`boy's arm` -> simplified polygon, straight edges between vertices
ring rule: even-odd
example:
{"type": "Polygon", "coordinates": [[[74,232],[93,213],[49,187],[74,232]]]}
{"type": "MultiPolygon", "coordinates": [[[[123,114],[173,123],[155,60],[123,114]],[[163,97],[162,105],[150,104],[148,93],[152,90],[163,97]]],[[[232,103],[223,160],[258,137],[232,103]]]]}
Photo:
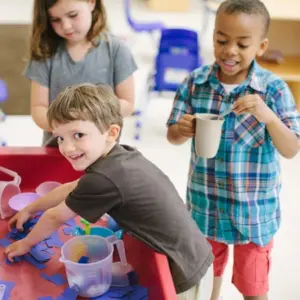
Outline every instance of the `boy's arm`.
{"type": "Polygon", "coordinates": [[[175,145],[179,145],[184,143],[190,138],[188,137],[182,136],[179,131],[179,124],[175,123],[177,124],[170,125],[168,128],[167,134],[167,138],[170,143],[175,145]]]}
{"type": "Polygon", "coordinates": [[[296,109],[293,97],[286,83],[279,81],[276,87],[276,92],[271,96],[274,101],[273,111],[260,96],[256,94],[252,95],[246,95],[240,98],[234,103],[233,108],[234,112],[238,114],[250,113],[256,117],[258,121],[265,123],[268,131],[273,141],[274,145],[283,157],[292,158],[298,153],[298,144],[297,137],[300,138],[300,116],[296,109]]]}
{"type": "Polygon", "coordinates": [[[195,129],[194,116],[189,114],[186,114],[182,116],[178,122],[174,124],[169,126],[167,134],[167,138],[169,142],[173,144],[178,145],[185,143],[187,140],[195,135],[195,129]]]}
{"type": "Polygon", "coordinates": [[[45,211],[51,208],[55,207],[65,200],[69,193],[73,191],[76,187],[78,183],[79,179],[65,184],[64,184],[56,188],[44,196],[40,198],[36,201],[26,207],[25,209],[30,215],[43,211],[45,211]]]}
{"type": "Polygon", "coordinates": [[[192,114],[192,108],[190,104],[191,91],[193,88],[193,74],[187,77],[179,87],[175,96],[171,113],[167,122],[168,129],[167,134],[167,138],[170,143],[179,145],[185,143],[190,137],[194,136],[194,130],[193,121],[194,117],[192,114]]]}
{"type": "Polygon", "coordinates": [[[32,216],[38,212],[45,211],[51,208],[56,206],[66,199],[67,197],[75,188],[77,186],[78,180],[65,184],[58,187],[46,195],[40,198],[31,204],[27,206],[11,218],[8,223],[9,230],[12,230],[13,227],[15,227],[19,230],[23,230],[23,224],[32,216]]]}
{"type": "Polygon", "coordinates": [[[11,262],[15,256],[20,256],[30,251],[32,247],[43,240],[50,235],[59,228],[68,220],[75,217],[77,213],[75,213],[66,206],[65,202],[61,202],[57,207],[50,209],[43,214],[37,224],[33,228],[30,232],[27,237],[10,245],[5,249],[5,253],[11,262]]]}
{"type": "Polygon", "coordinates": [[[273,111],[273,116],[270,121],[270,122],[266,124],[268,132],[272,138],[274,144],[280,154],[286,158],[293,158],[298,152],[298,140],[296,134],[283,123],[277,116],[273,111]]]}

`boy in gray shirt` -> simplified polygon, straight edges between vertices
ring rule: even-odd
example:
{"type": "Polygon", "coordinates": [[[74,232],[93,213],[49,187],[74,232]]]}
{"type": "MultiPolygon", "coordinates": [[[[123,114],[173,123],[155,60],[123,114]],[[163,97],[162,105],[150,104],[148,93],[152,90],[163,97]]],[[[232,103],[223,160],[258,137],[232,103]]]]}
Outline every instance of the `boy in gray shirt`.
{"type": "Polygon", "coordinates": [[[5,252],[10,260],[29,251],[31,247],[42,240],[56,230],[69,219],[79,215],[90,222],[95,223],[105,213],[111,215],[119,224],[123,228],[158,252],[165,254],[168,258],[173,279],[179,299],[197,300],[204,299],[200,284],[213,275],[209,272],[213,259],[210,246],[192,219],[183,202],[172,183],[164,173],[148,160],[138,151],[128,146],[119,145],[116,141],[122,126],[119,102],[110,89],[87,84],[68,88],[60,94],[50,107],[48,113],[48,118],[59,146],[60,151],[72,165],[74,169],[86,172],[78,181],[72,182],[59,187],[15,215],[9,222],[10,226],[15,223],[18,229],[22,229],[23,223],[35,213],[39,211],[45,211],[40,220],[27,237],[7,247],[5,252]]]}

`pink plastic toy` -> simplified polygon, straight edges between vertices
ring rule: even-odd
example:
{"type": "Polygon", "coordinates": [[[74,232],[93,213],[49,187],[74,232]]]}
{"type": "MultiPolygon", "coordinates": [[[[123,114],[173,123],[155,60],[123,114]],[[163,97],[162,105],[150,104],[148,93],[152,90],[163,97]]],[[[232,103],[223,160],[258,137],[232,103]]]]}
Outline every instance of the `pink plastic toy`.
{"type": "Polygon", "coordinates": [[[12,210],[8,203],[10,198],[19,193],[20,193],[20,190],[19,185],[21,181],[21,177],[15,172],[6,168],[0,166],[0,172],[4,173],[12,177],[12,181],[0,181],[0,215],[2,219],[8,218],[12,216],[15,212],[16,211],[12,210]]]}
{"type": "Polygon", "coordinates": [[[61,183],[54,181],[48,181],[41,183],[36,189],[36,193],[40,195],[41,196],[43,196],[47,194],[51,191],[57,187],[61,185],[61,183]]]}
{"type": "Polygon", "coordinates": [[[18,211],[22,210],[24,208],[31,203],[35,201],[39,198],[40,198],[40,195],[36,193],[32,193],[28,192],[29,193],[20,193],[16,195],[9,199],[9,205],[13,210],[18,211]]]}

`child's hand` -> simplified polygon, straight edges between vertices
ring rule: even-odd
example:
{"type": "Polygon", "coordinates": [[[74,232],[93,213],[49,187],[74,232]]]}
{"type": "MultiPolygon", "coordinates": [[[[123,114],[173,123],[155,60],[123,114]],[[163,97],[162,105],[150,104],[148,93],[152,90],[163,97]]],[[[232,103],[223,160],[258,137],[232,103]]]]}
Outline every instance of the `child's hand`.
{"type": "Polygon", "coordinates": [[[23,231],[23,224],[30,219],[31,215],[25,208],[19,212],[10,219],[8,223],[8,227],[10,231],[14,228],[12,227],[16,227],[18,230],[23,231]]]}
{"type": "Polygon", "coordinates": [[[183,136],[186,137],[193,137],[195,134],[195,116],[188,114],[184,114],[180,119],[177,124],[178,124],[179,133],[183,136]]]}
{"type": "Polygon", "coordinates": [[[6,248],[4,252],[7,256],[9,260],[9,261],[13,262],[14,260],[12,259],[16,256],[20,256],[23,255],[27,253],[31,250],[32,247],[33,246],[26,242],[26,238],[21,240],[20,240],[12,244],[7,247],[6,248]]]}
{"type": "Polygon", "coordinates": [[[266,124],[271,123],[274,118],[275,114],[274,113],[267,105],[259,95],[255,94],[250,94],[239,98],[233,105],[233,111],[237,114],[244,114],[249,113],[256,117],[257,120],[266,124]]]}

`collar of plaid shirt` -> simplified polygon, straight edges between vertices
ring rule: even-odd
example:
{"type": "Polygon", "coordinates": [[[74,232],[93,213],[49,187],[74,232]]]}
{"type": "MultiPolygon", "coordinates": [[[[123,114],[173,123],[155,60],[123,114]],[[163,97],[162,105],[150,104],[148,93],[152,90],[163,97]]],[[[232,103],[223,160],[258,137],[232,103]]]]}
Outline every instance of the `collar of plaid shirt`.
{"type": "MultiPolygon", "coordinates": [[[[247,78],[243,83],[239,85],[239,88],[244,88],[248,86],[257,91],[263,93],[266,91],[267,86],[265,81],[261,81],[258,75],[256,74],[260,71],[260,67],[255,60],[251,63],[251,64],[247,78]]],[[[215,62],[211,67],[209,71],[203,76],[199,76],[194,79],[194,83],[197,84],[202,84],[208,81],[213,89],[217,90],[220,89],[220,81],[218,77],[219,65],[215,62]]]]}

